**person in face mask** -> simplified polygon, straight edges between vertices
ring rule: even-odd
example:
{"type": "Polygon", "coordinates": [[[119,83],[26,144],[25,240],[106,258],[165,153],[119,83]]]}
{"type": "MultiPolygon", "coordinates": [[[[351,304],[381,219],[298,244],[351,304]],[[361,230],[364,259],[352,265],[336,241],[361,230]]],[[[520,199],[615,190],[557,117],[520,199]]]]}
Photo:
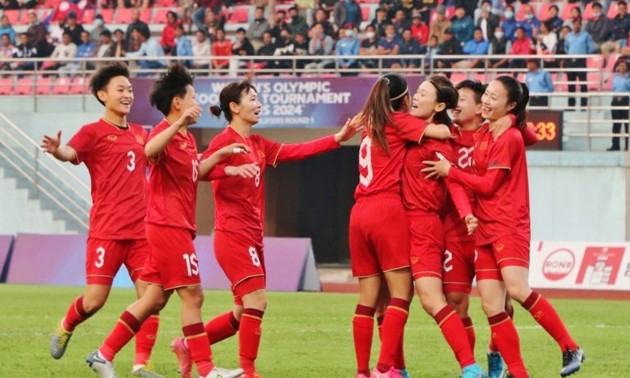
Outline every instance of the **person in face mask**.
{"type": "MultiPolygon", "coordinates": [[[[357,60],[355,56],[359,54],[360,48],[360,42],[355,36],[354,30],[350,28],[346,28],[343,32],[344,37],[338,40],[335,47],[336,55],[340,57],[338,60],[339,67],[342,69],[354,69],[359,68],[357,60]],[[344,56],[353,56],[349,58],[344,58],[344,56]]],[[[341,72],[341,76],[354,76],[358,75],[358,72],[341,72]]]]}
{"type": "MultiPolygon", "coordinates": [[[[493,37],[490,41],[489,51],[488,54],[491,55],[507,55],[507,52],[511,50],[511,41],[506,38],[504,31],[499,25],[494,31],[493,37]]],[[[508,68],[508,61],[507,57],[500,59],[491,59],[490,64],[491,68],[508,68]]]]}
{"type": "Polygon", "coordinates": [[[100,47],[101,41],[101,33],[106,30],[109,31],[104,24],[104,22],[103,18],[100,14],[95,16],[94,23],[95,26],[90,33],[90,40],[94,42],[97,47],[100,47]]]}
{"type": "Polygon", "coordinates": [[[515,20],[514,15],[514,9],[512,6],[508,6],[505,8],[504,17],[501,26],[504,32],[505,36],[508,40],[513,41],[514,37],[515,30],[519,23],[515,20]]]}
{"type": "Polygon", "coordinates": [[[526,34],[529,38],[537,36],[540,29],[540,25],[541,23],[539,19],[534,15],[534,11],[529,4],[523,4],[524,10],[525,20],[521,21],[520,25],[524,30],[526,34]]]}
{"type": "Polygon", "coordinates": [[[611,25],[610,20],[606,17],[602,15],[602,6],[599,2],[595,2],[592,6],[593,12],[593,18],[589,20],[585,27],[586,32],[590,34],[597,46],[597,52],[599,52],[602,44],[608,40],[611,34],[611,25]]]}
{"type": "Polygon", "coordinates": [[[477,20],[476,26],[482,30],[483,38],[489,41],[492,39],[494,31],[500,24],[500,19],[497,15],[492,13],[491,10],[492,9],[490,1],[487,0],[482,3],[482,7],[480,12],[480,16],[477,20]]]}
{"type": "MultiPolygon", "coordinates": [[[[366,38],[361,42],[360,49],[360,56],[372,55],[376,55],[378,46],[378,40],[375,26],[371,24],[366,26],[365,30],[365,34],[366,38]]],[[[361,59],[358,64],[363,68],[374,68],[378,66],[378,61],[371,59],[361,59]]]]}

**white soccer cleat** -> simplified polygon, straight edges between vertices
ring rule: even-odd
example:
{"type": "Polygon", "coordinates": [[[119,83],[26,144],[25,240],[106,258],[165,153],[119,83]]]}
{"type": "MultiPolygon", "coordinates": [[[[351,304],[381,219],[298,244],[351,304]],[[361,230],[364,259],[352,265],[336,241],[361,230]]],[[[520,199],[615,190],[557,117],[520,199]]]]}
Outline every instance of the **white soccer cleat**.
{"type": "Polygon", "coordinates": [[[236,378],[240,377],[243,373],[243,369],[239,368],[235,369],[228,369],[220,368],[215,366],[211,372],[206,376],[204,377],[199,377],[202,378],[236,378]]]}
{"type": "Polygon", "coordinates": [[[86,359],[88,366],[102,378],[117,378],[114,367],[112,363],[101,356],[98,350],[96,350],[89,355],[86,359]]]}

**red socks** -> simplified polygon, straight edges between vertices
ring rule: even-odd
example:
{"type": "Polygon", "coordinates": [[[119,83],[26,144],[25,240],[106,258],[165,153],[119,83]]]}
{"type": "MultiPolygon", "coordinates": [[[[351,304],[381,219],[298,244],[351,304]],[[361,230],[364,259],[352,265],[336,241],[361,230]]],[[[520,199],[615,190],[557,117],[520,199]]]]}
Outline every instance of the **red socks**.
{"type": "Polygon", "coordinates": [[[73,332],[76,327],[90,317],[92,314],[87,313],[84,309],[83,304],[83,296],[78,296],[72,303],[69,307],[65,316],[62,322],[62,327],[68,332],[73,332]]]}
{"type": "Polygon", "coordinates": [[[447,305],[434,316],[434,318],[442,332],[444,337],[454,353],[459,364],[463,368],[476,362],[469,344],[465,328],[460,317],[459,317],[451,306],[447,305]]]}
{"type": "Polygon", "coordinates": [[[520,341],[512,320],[506,312],[503,312],[488,318],[491,331],[491,337],[498,349],[508,368],[510,373],[516,378],[527,378],[528,375],[522,359],[520,348],[520,341]]]}
{"type": "Polygon", "coordinates": [[[475,346],[476,342],[476,336],[472,320],[470,317],[466,317],[461,319],[463,324],[465,328],[466,334],[471,350],[472,351],[474,351],[475,346]]]}
{"type": "Polygon", "coordinates": [[[234,335],[237,333],[240,325],[238,320],[234,316],[233,312],[232,311],[219,315],[207,323],[204,328],[211,345],[217,343],[234,335]]]}
{"type": "Polygon", "coordinates": [[[151,353],[156,341],[159,324],[159,315],[152,315],[144,321],[136,335],[136,344],[134,365],[146,365],[150,358],[151,353]]]}
{"type": "Polygon", "coordinates": [[[129,312],[125,311],[118,320],[114,328],[99,349],[99,350],[104,358],[109,361],[113,361],[116,354],[118,352],[133,338],[140,328],[140,324],[136,318],[129,312]]]}
{"type": "Polygon", "coordinates": [[[369,364],[370,358],[374,326],[374,318],[375,309],[357,304],[352,323],[353,325],[353,335],[357,365],[357,374],[363,374],[368,377],[371,375],[369,364]]]}
{"type": "Polygon", "coordinates": [[[193,360],[197,368],[197,370],[200,376],[205,376],[209,374],[214,367],[212,360],[212,354],[210,345],[204,329],[203,323],[199,322],[182,327],[183,333],[190,351],[193,360]]]}
{"type": "Polygon", "coordinates": [[[240,322],[239,341],[240,361],[240,365],[245,374],[250,374],[255,373],[255,361],[257,357],[262,331],[261,327],[264,311],[251,308],[245,308],[240,322]]]}
{"type": "Polygon", "coordinates": [[[410,302],[400,298],[392,298],[385,312],[382,330],[382,342],[377,369],[383,373],[389,371],[394,365],[397,353],[401,345],[401,341],[404,333],[404,328],[408,317],[408,313],[410,302]]]}
{"type": "Polygon", "coordinates": [[[522,305],[546,331],[550,335],[556,340],[562,351],[565,351],[569,349],[575,350],[578,346],[572,338],[558,314],[553,307],[543,296],[533,290],[532,292],[522,305]]]}

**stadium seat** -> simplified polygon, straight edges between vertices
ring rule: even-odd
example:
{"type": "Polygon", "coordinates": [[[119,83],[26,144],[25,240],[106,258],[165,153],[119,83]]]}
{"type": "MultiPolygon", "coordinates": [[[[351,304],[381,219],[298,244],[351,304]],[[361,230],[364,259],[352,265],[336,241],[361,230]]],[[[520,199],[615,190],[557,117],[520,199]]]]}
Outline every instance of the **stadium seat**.
{"type": "MultiPolygon", "coordinates": [[[[29,12],[32,10],[23,10],[20,17],[17,25],[28,25],[29,23],[29,12]]],[[[33,9],[32,11],[35,12],[36,15],[38,15],[38,10],[33,9]]]]}
{"type": "Polygon", "coordinates": [[[20,10],[4,10],[2,14],[3,16],[7,16],[9,20],[9,22],[13,25],[18,25],[18,24],[20,20],[20,10]]]}
{"type": "Polygon", "coordinates": [[[571,12],[573,8],[579,7],[579,4],[575,3],[569,3],[565,4],[561,11],[560,18],[564,20],[570,20],[571,18],[571,12]]]}
{"type": "Polygon", "coordinates": [[[365,21],[370,21],[373,19],[372,14],[372,7],[366,4],[363,4],[359,7],[361,8],[362,16],[362,20],[365,21]]]}
{"type": "Polygon", "coordinates": [[[599,70],[603,69],[602,68],[603,62],[603,57],[600,55],[594,55],[587,58],[587,67],[589,68],[593,68],[599,70]]]}
{"type": "Polygon", "coordinates": [[[62,0],[46,0],[44,3],[44,8],[57,8],[59,4],[60,4],[62,0]]]}
{"type": "Polygon", "coordinates": [[[456,84],[468,79],[468,74],[465,72],[454,72],[451,74],[450,81],[456,85],[456,84]]]}
{"type": "Polygon", "coordinates": [[[549,17],[549,9],[552,4],[545,2],[540,5],[537,15],[537,17],[542,21],[546,21],[549,17]]]}
{"type": "Polygon", "coordinates": [[[157,7],[176,7],[177,5],[177,1],[175,0],[157,0],[154,6],[157,7]]]}
{"type": "MultiPolygon", "coordinates": [[[[87,9],[83,11],[81,19],[81,23],[84,24],[91,24],[94,22],[95,14],[95,10],[93,9],[87,9]]],[[[104,19],[104,22],[108,22],[106,21],[104,19]]]]}
{"type": "Polygon", "coordinates": [[[57,79],[54,83],[52,89],[54,94],[58,94],[62,95],[71,93],[70,92],[70,79],[68,78],[57,78],[57,79]]]}
{"type": "Polygon", "coordinates": [[[166,22],[166,16],[168,12],[172,10],[177,12],[175,9],[171,8],[157,8],[153,15],[152,24],[165,24],[166,22]]]}
{"type": "Polygon", "coordinates": [[[122,9],[118,9],[114,17],[114,23],[117,24],[129,24],[132,22],[133,12],[136,10],[133,8],[120,8],[122,9]]]}
{"type": "Polygon", "coordinates": [[[583,14],[583,19],[588,21],[594,17],[593,12],[593,8],[592,3],[588,3],[585,8],[583,14]]]}
{"type": "Polygon", "coordinates": [[[232,24],[245,24],[249,22],[250,15],[250,11],[251,7],[249,6],[238,6],[234,7],[233,11],[229,18],[228,17],[227,23],[232,24]]]}
{"type": "Polygon", "coordinates": [[[141,10],[140,19],[144,22],[148,24],[150,23],[153,13],[153,8],[146,8],[148,9],[143,9],[141,10]]]}
{"type": "Polygon", "coordinates": [[[619,58],[622,55],[618,53],[613,53],[609,55],[605,69],[607,71],[612,73],[616,62],[619,58]]]}
{"type": "Polygon", "coordinates": [[[618,6],[616,1],[609,3],[609,6],[607,14],[608,18],[614,18],[617,14],[617,10],[618,6]]]}
{"type": "Polygon", "coordinates": [[[0,95],[8,95],[13,94],[13,78],[11,77],[4,78],[0,77],[0,95]]]}
{"type": "Polygon", "coordinates": [[[32,76],[26,76],[19,79],[18,80],[15,89],[15,93],[21,95],[32,95],[34,92],[34,80],[32,76]]]}
{"type": "Polygon", "coordinates": [[[100,8],[99,13],[103,18],[104,23],[107,24],[111,23],[113,22],[114,10],[112,9],[101,9],[100,8]]]}
{"type": "Polygon", "coordinates": [[[73,94],[82,94],[87,93],[86,83],[87,84],[85,77],[75,77],[72,81],[70,87],[70,93],[73,94]]]}
{"type": "Polygon", "coordinates": [[[36,94],[43,95],[47,95],[52,93],[51,85],[53,80],[49,77],[37,77],[35,81],[35,88],[36,94]]]}

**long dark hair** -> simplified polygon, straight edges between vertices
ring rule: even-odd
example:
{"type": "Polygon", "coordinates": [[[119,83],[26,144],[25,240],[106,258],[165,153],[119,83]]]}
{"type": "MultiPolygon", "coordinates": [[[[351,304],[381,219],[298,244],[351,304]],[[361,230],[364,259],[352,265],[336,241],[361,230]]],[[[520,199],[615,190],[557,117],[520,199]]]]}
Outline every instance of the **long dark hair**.
{"type": "Polygon", "coordinates": [[[214,116],[219,117],[222,111],[224,113],[227,121],[231,122],[233,118],[230,108],[230,103],[240,104],[241,96],[248,93],[250,89],[254,90],[257,94],[257,90],[249,80],[243,80],[245,81],[231,83],[222,89],[219,96],[219,105],[214,105],[210,107],[210,111],[214,116]]]}
{"type": "Polygon", "coordinates": [[[392,112],[401,110],[408,95],[408,86],[406,81],[401,75],[390,73],[379,78],[372,88],[369,96],[359,114],[358,123],[366,125],[368,132],[382,149],[388,153],[389,151],[385,133],[385,125],[392,124],[391,116],[392,112]]]}
{"type": "Polygon", "coordinates": [[[508,93],[508,104],[514,102],[516,106],[508,112],[516,116],[516,123],[517,127],[522,128],[526,127],[527,112],[526,108],[529,101],[529,90],[526,84],[518,81],[511,76],[505,75],[496,78],[495,80],[499,81],[504,87],[508,93]]]}
{"type": "Polygon", "coordinates": [[[448,113],[448,110],[453,109],[457,106],[459,95],[457,90],[449,79],[444,76],[431,76],[428,80],[436,89],[436,98],[438,103],[445,103],[445,108],[441,111],[436,113],[433,117],[432,122],[438,124],[443,124],[448,126],[452,126],[452,121],[448,113]]]}

